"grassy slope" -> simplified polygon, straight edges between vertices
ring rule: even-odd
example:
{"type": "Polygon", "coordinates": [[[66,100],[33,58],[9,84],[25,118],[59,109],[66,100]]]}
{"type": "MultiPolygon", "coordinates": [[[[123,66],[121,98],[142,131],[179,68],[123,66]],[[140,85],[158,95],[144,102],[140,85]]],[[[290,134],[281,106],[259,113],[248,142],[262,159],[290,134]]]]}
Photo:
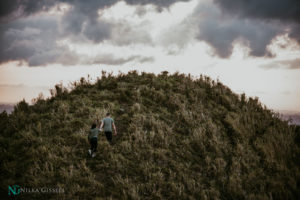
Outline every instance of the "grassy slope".
{"type": "MultiPolygon", "coordinates": [[[[127,75],[121,74],[116,77],[104,74],[95,85],[83,79],[73,84],[74,88],[71,92],[57,85],[53,91],[53,97],[46,100],[38,97],[33,107],[21,101],[9,117],[4,112],[0,116],[1,138],[1,191],[7,194],[7,186],[16,184],[27,187],[58,186],[64,188],[65,193],[59,196],[43,194],[43,197],[66,199],[91,199],[96,197],[122,199],[126,198],[139,199],[234,199],[295,199],[299,194],[299,129],[290,126],[271,111],[261,106],[258,100],[235,94],[220,83],[212,81],[207,77],[194,80],[187,76],[180,74],[168,75],[166,71],[157,76],[152,74],[131,72],[127,75]],[[98,155],[93,160],[87,156],[87,132],[97,113],[102,117],[108,110],[112,113],[120,134],[114,138],[114,146],[109,146],[103,135],[99,138],[98,155]]],[[[22,194],[24,199],[40,198],[39,194],[22,194]]]]}

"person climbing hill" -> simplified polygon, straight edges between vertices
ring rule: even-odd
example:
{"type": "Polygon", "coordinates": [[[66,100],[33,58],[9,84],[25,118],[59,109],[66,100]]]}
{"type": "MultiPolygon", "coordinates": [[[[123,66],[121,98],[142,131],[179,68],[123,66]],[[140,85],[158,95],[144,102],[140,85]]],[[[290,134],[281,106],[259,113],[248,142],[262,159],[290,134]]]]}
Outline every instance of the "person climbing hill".
{"type": "Polygon", "coordinates": [[[116,127],[114,121],[110,116],[110,113],[107,113],[105,118],[102,121],[100,128],[101,129],[103,128],[108,142],[111,144],[112,144],[112,126],[114,130],[114,135],[117,135],[117,132],[116,127]]]}
{"type": "Polygon", "coordinates": [[[98,140],[98,136],[101,130],[100,127],[99,119],[97,116],[97,120],[96,122],[92,124],[88,137],[89,142],[91,146],[92,147],[88,150],[89,154],[93,157],[95,157],[97,149],[98,140]],[[98,127],[97,125],[98,123],[98,127]]]}

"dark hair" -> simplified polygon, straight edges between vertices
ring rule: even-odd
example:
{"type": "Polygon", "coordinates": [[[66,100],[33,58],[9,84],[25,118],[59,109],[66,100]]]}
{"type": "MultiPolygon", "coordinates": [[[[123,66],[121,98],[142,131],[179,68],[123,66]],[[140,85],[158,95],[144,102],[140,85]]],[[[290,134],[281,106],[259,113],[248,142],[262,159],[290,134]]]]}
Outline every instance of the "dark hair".
{"type": "Polygon", "coordinates": [[[96,124],[94,122],[91,127],[91,129],[92,129],[96,128],[96,124]]]}
{"type": "Polygon", "coordinates": [[[109,116],[110,115],[109,111],[106,115],[107,116],[109,116]]]}

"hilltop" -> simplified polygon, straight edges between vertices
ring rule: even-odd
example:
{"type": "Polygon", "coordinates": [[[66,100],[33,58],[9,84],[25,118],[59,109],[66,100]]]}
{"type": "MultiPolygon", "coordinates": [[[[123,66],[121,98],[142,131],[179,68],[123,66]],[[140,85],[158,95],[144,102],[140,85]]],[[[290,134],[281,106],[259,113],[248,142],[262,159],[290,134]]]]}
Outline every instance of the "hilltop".
{"type": "Polygon", "coordinates": [[[8,185],[17,185],[29,188],[42,187],[63,187],[64,193],[57,194],[25,193],[18,196],[23,199],[93,199],[97,198],[128,199],[297,199],[299,195],[299,127],[289,125],[287,121],[281,120],[278,114],[261,105],[258,99],[236,94],[218,81],[213,81],[209,77],[201,76],[196,79],[184,74],[163,72],[158,75],[133,71],[126,74],[113,75],[104,73],[94,84],[83,78],[72,84],[72,89],[67,89],[58,84],[51,92],[52,97],[45,99],[41,96],[35,98],[33,106],[23,101],[18,103],[11,114],[4,112],[0,114],[1,143],[1,196],[7,195],[8,185]],[[88,148],[87,133],[97,114],[103,116],[109,111],[115,120],[119,135],[114,138],[112,147],[108,144],[103,135],[99,138],[98,153],[95,158],[90,158],[87,153],[88,148]]]}

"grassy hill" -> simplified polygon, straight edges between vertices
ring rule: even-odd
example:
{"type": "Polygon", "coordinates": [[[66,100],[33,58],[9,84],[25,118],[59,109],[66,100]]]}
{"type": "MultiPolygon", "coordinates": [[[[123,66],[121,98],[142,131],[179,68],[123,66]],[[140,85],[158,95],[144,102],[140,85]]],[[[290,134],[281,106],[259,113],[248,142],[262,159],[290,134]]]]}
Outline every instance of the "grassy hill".
{"type": "Polygon", "coordinates": [[[14,196],[24,199],[172,199],[296,199],[300,196],[299,187],[299,126],[289,126],[287,122],[280,119],[278,115],[260,104],[258,98],[247,98],[244,94],[238,95],[219,82],[213,81],[207,76],[194,79],[189,76],[177,73],[170,75],[165,71],[158,75],[146,73],[139,74],[134,71],[116,76],[104,73],[95,84],[82,78],[80,81],[74,82],[71,91],[57,84],[51,92],[52,97],[47,99],[38,96],[33,105],[28,105],[24,100],[18,103],[12,114],[8,115],[4,112],[0,114],[1,178],[1,194],[7,196],[8,186],[17,185],[28,188],[53,187],[62,188],[64,192],[57,194],[49,193],[23,193],[14,196]],[[108,144],[103,134],[99,137],[98,152],[96,158],[90,158],[87,153],[89,147],[87,136],[89,129],[97,114],[103,117],[107,111],[112,112],[119,134],[114,138],[112,147],[108,144]]]}

